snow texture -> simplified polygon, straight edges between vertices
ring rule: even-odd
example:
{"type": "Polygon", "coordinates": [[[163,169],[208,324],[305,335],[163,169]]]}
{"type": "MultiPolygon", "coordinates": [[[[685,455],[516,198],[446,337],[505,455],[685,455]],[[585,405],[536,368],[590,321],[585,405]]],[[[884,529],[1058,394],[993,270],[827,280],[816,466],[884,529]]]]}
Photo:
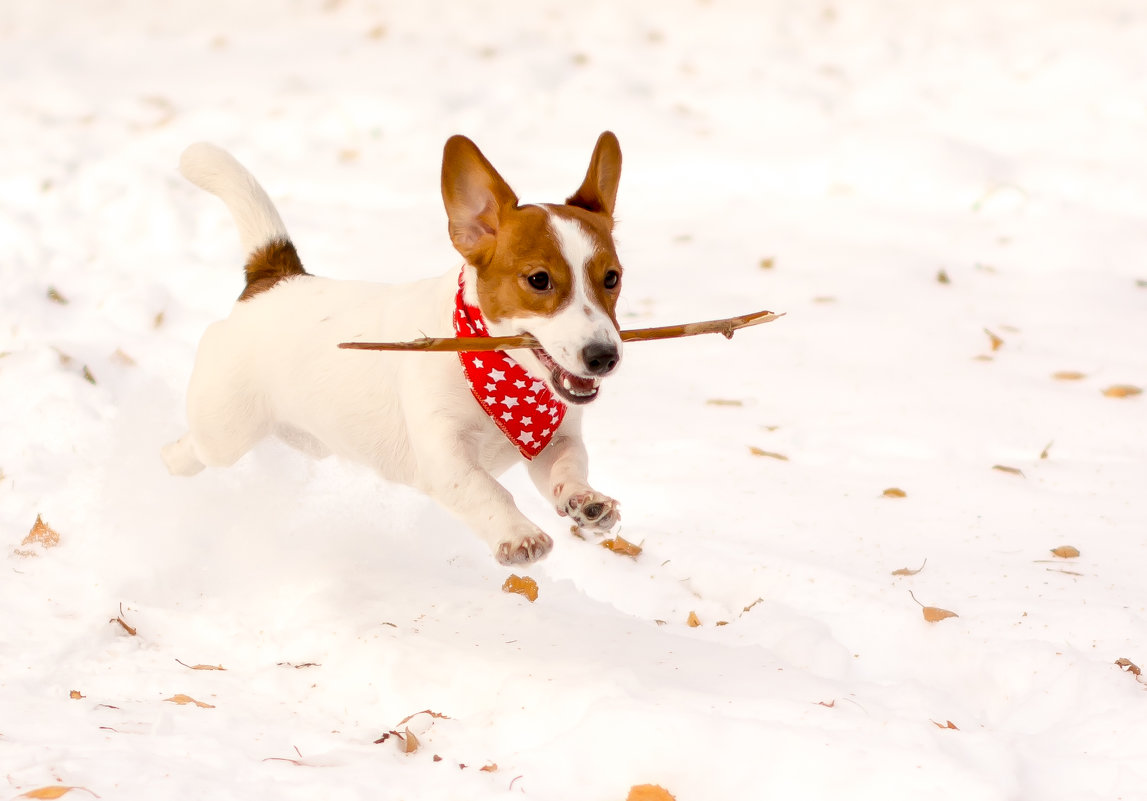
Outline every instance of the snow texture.
{"type": "Polygon", "coordinates": [[[0,797],[62,783],[115,799],[624,799],[632,784],[660,784],[682,801],[729,799],[1147,799],[1147,688],[1114,662],[1147,663],[1147,397],[1106,398],[1109,385],[1147,386],[1147,8],[1133,0],[967,0],[532,2],[9,0],[0,5],[0,723],[0,797]],[[585,418],[594,485],[624,502],[623,537],[645,546],[636,561],[572,537],[519,470],[507,477],[523,510],[559,540],[549,559],[525,571],[540,584],[537,603],[500,591],[507,574],[473,535],[423,496],[331,459],[315,463],[272,441],[229,468],[182,480],[166,475],[157,450],[183,431],[183,396],[199,335],[240,293],[242,255],[227,209],[178,175],[178,154],[194,140],[218,142],[254,171],[277,204],[310,272],[332,277],[404,282],[455,267],[438,190],[441,145],[454,132],[471,136],[525,201],[558,201],[578,187],[598,132],[616,131],[626,158],[617,206],[626,328],[707,319],[769,308],[788,316],[734,337],[633,344],[585,418]],[[61,535],[58,547],[20,546],[38,514],[61,535]],[[410,755],[381,735],[424,708],[407,724],[422,744],[410,755]],[[910,595],[960,616],[929,624],[910,595]],[[1048,552],[1063,544],[1082,552],[1068,561],[1048,552]],[[182,693],[212,707],[164,701],[182,693]]]}

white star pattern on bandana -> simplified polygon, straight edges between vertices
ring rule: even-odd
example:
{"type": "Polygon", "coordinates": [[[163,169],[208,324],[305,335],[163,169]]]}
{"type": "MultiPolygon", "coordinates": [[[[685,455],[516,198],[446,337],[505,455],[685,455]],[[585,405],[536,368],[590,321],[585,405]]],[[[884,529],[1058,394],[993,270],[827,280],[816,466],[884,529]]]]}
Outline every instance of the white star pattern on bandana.
{"type": "MultiPolygon", "coordinates": [[[[519,363],[501,351],[485,352],[462,352],[458,354],[473,396],[490,418],[527,459],[537,456],[549,443],[565,415],[566,407],[536,376],[532,375],[519,363]],[[499,411],[494,407],[502,407],[506,411],[499,411]]],[[[460,337],[489,336],[479,310],[465,303],[463,281],[460,275],[454,319],[455,332],[460,337]]]]}

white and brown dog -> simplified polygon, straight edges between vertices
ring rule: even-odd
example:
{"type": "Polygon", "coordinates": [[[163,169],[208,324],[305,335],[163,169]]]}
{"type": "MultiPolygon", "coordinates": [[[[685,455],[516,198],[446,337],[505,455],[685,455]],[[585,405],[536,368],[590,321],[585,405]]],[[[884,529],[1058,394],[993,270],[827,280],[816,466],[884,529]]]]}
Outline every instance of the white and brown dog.
{"type": "Polygon", "coordinates": [[[523,457],[539,490],[583,529],[610,530],[619,519],[618,503],[588,486],[587,456],[581,435],[582,406],[596,397],[601,379],[616,369],[622,348],[615,313],[622,273],[611,234],[622,157],[616,137],[608,131],[599,137],[583,184],[564,204],[520,205],[515,194],[469,138],[454,136],[445,143],[441,187],[452,241],[466,263],[441,277],[400,285],[330,280],[306,273],[274,205],[250,173],[228,153],[210,144],[193,144],[182,155],[180,169],[187,179],[221,198],[233,213],[246,254],[246,286],[228,318],[210,325],[199,346],[187,398],[189,433],[161,451],[172,474],[193,475],[206,466],[230,466],[262,438],[274,434],[316,458],[334,453],[373,467],[385,478],[421,489],[463,520],[483,538],[501,563],[530,562],[548,554],[553,540],[518,510],[510,494],[494,477],[523,457]],[[423,336],[493,335],[532,334],[542,347],[498,353],[367,353],[337,349],[343,341],[401,341],[423,336]]]}

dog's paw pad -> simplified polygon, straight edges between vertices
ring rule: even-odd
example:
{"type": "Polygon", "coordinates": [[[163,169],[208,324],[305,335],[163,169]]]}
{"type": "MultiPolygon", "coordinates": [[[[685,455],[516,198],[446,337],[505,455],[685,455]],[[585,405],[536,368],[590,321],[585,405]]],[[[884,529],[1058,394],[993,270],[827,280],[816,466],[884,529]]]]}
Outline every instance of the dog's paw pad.
{"type": "Polygon", "coordinates": [[[620,504],[615,500],[591,490],[571,496],[567,502],[564,511],[580,528],[602,531],[607,531],[613,528],[620,520],[620,504]]]}
{"type": "Polygon", "coordinates": [[[542,559],[549,553],[553,546],[553,540],[547,535],[540,531],[535,534],[528,536],[516,538],[499,543],[496,553],[496,558],[501,564],[508,565],[528,563],[542,559]]]}

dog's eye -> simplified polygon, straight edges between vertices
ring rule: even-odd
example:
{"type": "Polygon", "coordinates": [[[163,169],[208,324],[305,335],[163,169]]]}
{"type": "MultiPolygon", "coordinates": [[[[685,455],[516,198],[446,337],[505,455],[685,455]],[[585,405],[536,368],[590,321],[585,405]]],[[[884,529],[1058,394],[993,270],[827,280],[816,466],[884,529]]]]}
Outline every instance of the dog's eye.
{"type": "Polygon", "coordinates": [[[532,288],[539,291],[544,291],[551,288],[550,275],[544,271],[538,271],[528,276],[527,281],[532,288]]]}
{"type": "Polygon", "coordinates": [[[610,270],[605,273],[603,283],[604,287],[609,290],[615,289],[619,285],[621,274],[615,270],[610,270]]]}

